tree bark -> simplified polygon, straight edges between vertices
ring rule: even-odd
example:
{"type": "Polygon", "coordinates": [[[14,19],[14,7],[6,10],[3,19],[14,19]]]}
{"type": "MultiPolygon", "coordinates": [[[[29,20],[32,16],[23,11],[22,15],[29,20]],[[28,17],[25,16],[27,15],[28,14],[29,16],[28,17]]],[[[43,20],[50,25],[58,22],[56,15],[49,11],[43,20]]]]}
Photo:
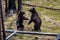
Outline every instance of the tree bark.
{"type": "Polygon", "coordinates": [[[0,40],[1,40],[1,16],[0,18],[0,40]]]}
{"type": "Polygon", "coordinates": [[[5,36],[6,38],[5,33],[4,23],[3,14],[2,9],[2,5],[1,1],[3,0],[0,0],[0,40],[3,40],[1,39],[5,40],[5,36]],[[3,39],[1,36],[1,27],[3,32],[2,35],[3,33],[3,39]]]}
{"type": "MultiPolygon", "coordinates": [[[[3,40],[1,39],[1,4],[0,4],[0,40],[3,40]]],[[[1,1],[1,0],[0,0],[1,1]]],[[[1,3],[1,2],[0,2],[1,3]]]]}
{"type": "Polygon", "coordinates": [[[21,9],[22,11],[22,0],[18,0],[18,13],[21,9]]]}

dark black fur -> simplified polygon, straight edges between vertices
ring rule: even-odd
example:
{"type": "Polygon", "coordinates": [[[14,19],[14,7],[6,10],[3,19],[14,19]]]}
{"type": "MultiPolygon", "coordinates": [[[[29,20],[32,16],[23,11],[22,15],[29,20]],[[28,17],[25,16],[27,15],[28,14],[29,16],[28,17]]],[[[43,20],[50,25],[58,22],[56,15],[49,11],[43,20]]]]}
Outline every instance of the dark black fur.
{"type": "Polygon", "coordinates": [[[33,8],[28,11],[30,11],[32,15],[31,14],[31,18],[28,24],[31,24],[29,23],[34,22],[35,26],[34,24],[34,30],[37,30],[35,31],[40,30],[41,30],[40,27],[42,22],[40,17],[39,17],[37,12],[36,12],[35,8],[33,8]]]}
{"type": "Polygon", "coordinates": [[[21,11],[20,12],[18,15],[16,23],[17,27],[17,29],[21,28],[23,31],[24,27],[23,22],[24,20],[28,20],[28,18],[27,18],[24,16],[23,16],[25,13],[21,11]]]}

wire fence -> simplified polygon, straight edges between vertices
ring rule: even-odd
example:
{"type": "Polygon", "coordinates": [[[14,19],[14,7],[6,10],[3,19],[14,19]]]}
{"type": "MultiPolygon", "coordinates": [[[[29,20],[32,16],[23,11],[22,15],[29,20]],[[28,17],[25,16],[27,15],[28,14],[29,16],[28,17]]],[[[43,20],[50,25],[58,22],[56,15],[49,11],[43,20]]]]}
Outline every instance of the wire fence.
{"type": "Polygon", "coordinates": [[[24,31],[12,30],[5,30],[6,33],[12,33],[10,35],[6,37],[6,40],[10,39],[12,36],[19,34],[29,34],[38,35],[42,35],[53,36],[57,36],[58,33],[54,33],[44,32],[36,32],[28,31],[24,31]]]}

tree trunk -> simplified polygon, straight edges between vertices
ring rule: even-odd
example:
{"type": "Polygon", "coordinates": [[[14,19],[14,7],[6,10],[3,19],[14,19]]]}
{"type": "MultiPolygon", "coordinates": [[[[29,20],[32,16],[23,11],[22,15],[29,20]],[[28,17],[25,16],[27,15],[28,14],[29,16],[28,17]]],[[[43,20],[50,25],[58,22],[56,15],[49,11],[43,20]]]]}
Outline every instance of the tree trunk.
{"type": "Polygon", "coordinates": [[[18,13],[22,8],[22,0],[18,0],[18,13]]]}
{"type": "MultiPolygon", "coordinates": [[[[1,40],[1,3],[0,5],[0,40],[1,40]]],[[[0,4],[1,2],[1,0],[0,0],[0,4]]]]}
{"type": "Polygon", "coordinates": [[[0,40],[1,40],[1,16],[0,18],[0,40]]]}
{"type": "Polygon", "coordinates": [[[2,5],[1,1],[3,0],[0,0],[0,40],[4,39],[2,40],[5,40],[5,36],[6,38],[5,33],[4,23],[3,14],[2,9],[2,5]],[[3,33],[3,38],[1,36],[1,26],[2,28],[2,32],[3,30],[2,35],[3,33]],[[1,39],[1,38],[2,38],[2,39],[1,39]]]}

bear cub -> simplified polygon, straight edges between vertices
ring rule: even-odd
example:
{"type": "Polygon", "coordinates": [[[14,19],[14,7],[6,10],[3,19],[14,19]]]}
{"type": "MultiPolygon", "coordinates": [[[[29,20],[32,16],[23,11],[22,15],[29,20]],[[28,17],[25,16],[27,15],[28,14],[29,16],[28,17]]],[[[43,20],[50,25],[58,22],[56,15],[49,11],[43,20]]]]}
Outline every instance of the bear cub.
{"type": "Polygon", "coordinates": [[[29,19],[24,16],[25,12],[21,11],[20,11],[17,18],[16,24],[17,26],[17,30],[24,30],[23,20],[24,22],[24,20],[28,20],[29,19]]]}
{"type": "Polygon", "coordinates": [[[34,29],[32,30],[39,31],[40,30],[41,31],[40,27],[42,22],[41,18],[39,17],[37,12],[36,12],[35,8],[33,8],[28,11],[31,12],[32,16],[31,14],[31,18],[28,24],[28,25],[33,22],[34,24],[34,29]]]}

